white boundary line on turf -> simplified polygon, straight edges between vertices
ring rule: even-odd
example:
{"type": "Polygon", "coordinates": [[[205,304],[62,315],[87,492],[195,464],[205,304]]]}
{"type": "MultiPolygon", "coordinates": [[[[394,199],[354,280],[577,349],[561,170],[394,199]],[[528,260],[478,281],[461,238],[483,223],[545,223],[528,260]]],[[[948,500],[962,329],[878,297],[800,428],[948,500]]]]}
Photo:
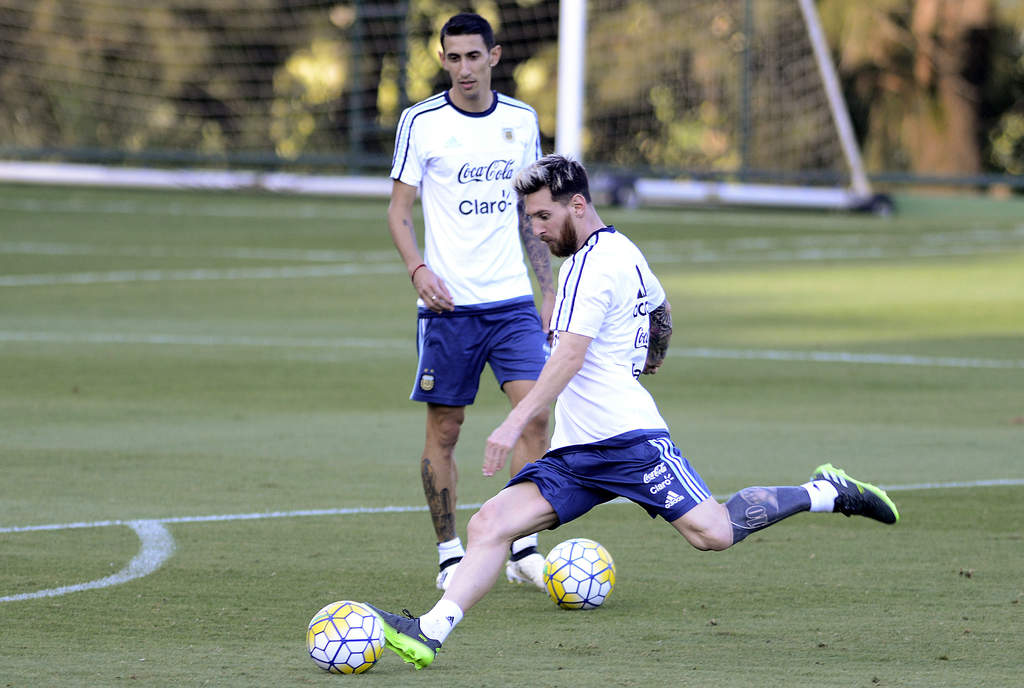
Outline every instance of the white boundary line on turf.
{"type": "Polygon", "coordinates": [[[355,263],[378,262],[395,266],[394,250],[350,250],[241,247],[223,247],[199,248],[189,246],[104,244],[92,244],[20,241],[14,242],[0,242],[0,254],[58,256],[105,256],[147,258],[207,258],[253,260],[292,260],[317,263],[355,263]]]}
{"type": "MultiPolygon", "coordinates": [[[[126,525],[134,529],[141,542],[140,551],[124,569],[111,576],[84,583],[26,593],[0,597],[0,603],[60,596],[74,592],[109,587],[143,577],[157,570],[175,551],[175,543],[166,525],[171,524],[200,523],[321,516],[422,512],[428,509],[424,506],[385,506],[283,511],[185,517],[172,517],[131,521],[117,520],[24,526],[0,527],[0,534],[49,531],[126,525]]],[[[1001,479],[881,486],[886,491],[900,491],[1024,485],[1023,479],[1001,479]]],[[[483,506],[478,503],[459,505],[457,510],[475,510],[483,506]]],[[[622,498],[616,498],[613,503],[631,503],[622,498]]]]}
{"type": "Polygon", "coordinates": [[[1024,360],[981,359],[977,358],[921,356],[905,354],[890,354],[812,351],[808,352],[777,350],[742,350],[699,348],[685,348],[676,350],[669,349],[668,354],[684,357],[698,358],[745,360],[767,360],[809,362],[874,364],[961,368],[1011,369],[1024,368],[1024,360]]]}
{"type": "MultiPolygon", "coordinates": [[[[335,265],[249,268],[206,269],[202,268],[174,270],[153,269],[71,273],[45,273],[0,276],[0,286],[9,288],[151,282],[260,280],[283,279],[304,279],[345,276],[400,273],[404,268],[395,262],[374,264],[356,263],[342,263],[335,265]]],[[[908,257],[915,258],[968,256],[1006,252],[1006,247],[981,247],[973,249],[952,247],[948,249],[914,248],[898,253],[886,250],[872,249],[863,251],[811,249],[745,255],[709,252],[693,255],[679,255],[663,254],[652,258],[651,263],[740,263],[774,261],[778,262],[875,259],[908,257]]]]}
{"type": "MultiPolygon", "coordinates": [[[[0,344],[21,342],[62,343],[120,344],[287,348],[312,348],[335,349],[362,348],[407,350],[410,344],[404,339],[352,338],[316,338],[154,334],[112,333],[74,333],[11,331],[0,331],[0,344]]],[[[926,356],[895,354],[811,351],[695,348],[669,349],[668,356],[704,359],[755,360],[856,364],[895,365],[973,369],[1024,369],[1024,360],[926,356]]]]}
{"type": "Polygon", "coordinates": [[[301,338],[285,337],[260,337],[241,335],[234,336],[115,333],[76,333],[72,334],[41,332],[0,331],[0,343],[11,342],[34,342],[38,343],[165,345],[224,347],[307,348],[341,349],[360,348],[382,349],[397,348],[408,351],[412,346],[411,340],[346,337],[342,338],[308,337],[301,338]]]}
{"type": "Polygon", "coordinates": [[[68,284],[84,285],[139,282],[188,281],[223,281],[277,279],[298,279],[393,273],[401,272],[402,268],[395,264],[344,264],[331,265],[253,268],[163,270],[128,270],[101,272],[10,275],[0,275],[0,287],[49,286],[68,284]]]}
{"type": "Polygon", "coordinates": [[[175,543],[168,529],[157,519],[126,522],[138,535],[141,545],[140,550],[127,566],[111,576],[83,583],[33,592],[0,597],[0,603],[6,602],[62,596],[73,592],[110,587],[149,575],[158,569],[175,551],[175,543]]]}

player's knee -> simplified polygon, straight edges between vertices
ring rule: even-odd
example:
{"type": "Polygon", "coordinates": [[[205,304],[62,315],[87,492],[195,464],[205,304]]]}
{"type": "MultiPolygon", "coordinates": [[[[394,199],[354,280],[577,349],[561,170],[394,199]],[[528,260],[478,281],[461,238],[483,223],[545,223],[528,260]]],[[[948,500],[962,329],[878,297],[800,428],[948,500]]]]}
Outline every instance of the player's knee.
{"type": "Polygon", "coordinates": [[[729,516],[724,506],[712,500],[707,500],[684,517],[672,523],[677,529],[694,548],[704,551],[719,551],[729,548],[733,543],[733,535],[729,516]]]}
{"type": "Polygon", "coordinates": [[[726,549],[732,545],[733,538],[731,531],[725,533],[706,531],[699,531],[684,535],[689,543],[695,548],[702,551],[721,551],[726,549]]]}
{"type": "Polygon", "coordinates": [[[439,427],[437,436],[439,444],[446,449],[453,449],[457,443],[460,433],[461,427],[461,423],[447,422],[439,427]]]}
{"type": "Polygon", "coordinates": [[[436,413],[428,420],[428,434],[432,435],[432,439],[441,447],[445,449],[452,449],[457,444],[464,418],[464,414],[460,413],[436,413]]]}
{"type": "Polygon", "coordinates": [[[498,507],[490,500],[483,505],[470,519],[467,525],[467,534],[469,541],[477,543],[486,542],[501,538],[501,527],[503,520],[498,507]]]}
{"type": "Polygon", "coordinates": [[[499,499],[493,498],[486,502],[471,518],[467,526],[467,535],[470,540],[479,543],[490,543],[505,542],[510,543],[518,532],[514,527],[515,518],[508,511],[499,499]]]}

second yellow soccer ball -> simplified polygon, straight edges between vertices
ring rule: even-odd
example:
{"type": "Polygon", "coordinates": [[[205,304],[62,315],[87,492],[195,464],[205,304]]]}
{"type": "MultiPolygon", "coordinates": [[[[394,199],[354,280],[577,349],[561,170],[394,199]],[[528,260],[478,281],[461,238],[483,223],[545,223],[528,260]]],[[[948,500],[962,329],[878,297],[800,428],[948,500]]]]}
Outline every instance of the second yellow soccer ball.
{"type": "Polygon", "coordinates": [[[546,557],[543,578],[549,595],[558,606],[565,609],[592,609],[601,606],[611,593],[615,584],[615,564],[609,552],[600,544],[593,540],[585,538],[573,538],[556,545],[546,557]]]}

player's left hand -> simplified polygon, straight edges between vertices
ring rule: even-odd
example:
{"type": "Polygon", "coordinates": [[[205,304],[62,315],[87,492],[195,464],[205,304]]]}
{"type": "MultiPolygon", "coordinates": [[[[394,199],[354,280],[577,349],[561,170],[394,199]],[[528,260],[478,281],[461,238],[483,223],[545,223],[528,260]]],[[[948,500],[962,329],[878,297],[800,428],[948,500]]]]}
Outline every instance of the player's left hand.
{"type": "Polygon", "coordinates": [[[443,279],[437,276],[429,267],[425,266],[418,268],[418,272],[414,272],[412,283],[424,305],[431,310],[438,313],[454,310],[454,303],[451,295],[443,279]]]}
{"type": "Polygon", "coordinates": [[[665,350],[658,351],[653,348],[649,348],[648,353],[642,373],[646,375],[655,375],[663,364],[665,359],[665,350]]]}
{"type": "Polygon", "coordinates": [[[663,359],[653,364],[649,359],[646,363],[642,373],[646,375],[656,375],[662,364],[664,359],[663,359]]]}

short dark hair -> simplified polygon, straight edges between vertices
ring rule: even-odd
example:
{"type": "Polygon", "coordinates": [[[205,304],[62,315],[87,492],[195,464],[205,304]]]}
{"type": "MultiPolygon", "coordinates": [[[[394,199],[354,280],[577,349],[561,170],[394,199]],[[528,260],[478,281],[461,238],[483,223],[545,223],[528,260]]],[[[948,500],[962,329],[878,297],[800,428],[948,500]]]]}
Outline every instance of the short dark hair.
{"type": "Polygon", "coordinates": [[[479,15],[471,13],[461,13],[451,17],[440,30],[440,41],[443,50],[445,36],[468,35],[481,35],[487,49],[491,50],[496,44],[492,27],[484,18],[479,15]]]}
{"type": "Polygon", "coordinates": [[[534,193],[545,187],[549,189],[552,199],[564,205],[575,194],[581,194],[589,204],[591,200],[588,177],[585,169],[582,164],[574,159],[556,154],[551,154],[543,157],[519,172],[514,182],[515,191],[524,196],[534,193]]]}

